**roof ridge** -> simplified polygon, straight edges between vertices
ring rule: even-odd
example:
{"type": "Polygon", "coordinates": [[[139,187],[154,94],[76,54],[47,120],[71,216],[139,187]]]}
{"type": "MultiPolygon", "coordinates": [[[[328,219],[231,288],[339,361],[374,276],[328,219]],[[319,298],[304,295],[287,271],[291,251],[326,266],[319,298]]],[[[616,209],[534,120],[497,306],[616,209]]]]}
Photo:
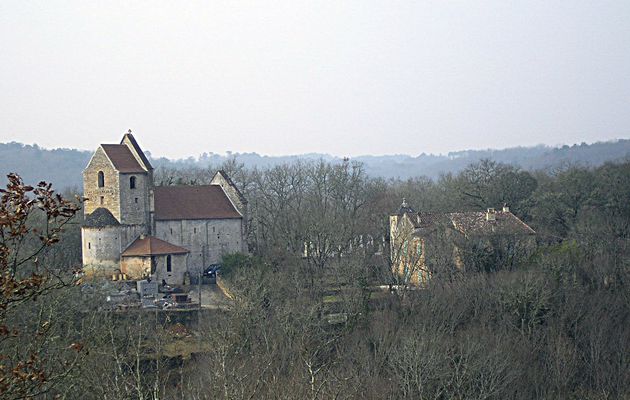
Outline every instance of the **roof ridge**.
{"type": "Polygon", "coordinates": [[[125,139],[128,139],[131,146],[137,155],[141,162],[144,169],[148,171],[153,169],[153,168],[143,151],[140,147],[135,138],[131,132],[130,128],[127,133],[124,134],[120,144],[125,146],[130,147],[125,144],[125,139]]]}
{"type": "Polygon", "coordinates": [[[144,235],[140,235],[120,254],[124,257],[144,257],[154,255],[180,254],[189,253],[191,251],[183,247],[149,235],[142,237],[144,235]]]}
{"type": "Polygon", "coordinates": [[[147,171],[140,163],[128,146],[124,144],[101,144],[100,146],[103,150],[106,156],[110,161],[116,170],[122,173],[146,173],[147,171]]]}
{"type": "Polygon", "coordinates": [[[229,175],[225,170],[221,169],[217,170],[217,174],[221,174],[230,186],[234,188],[241,201],[242,202],[246,204],[249,202],[247,200],[241,191],[238,187],[233,181],[229,175]]]}

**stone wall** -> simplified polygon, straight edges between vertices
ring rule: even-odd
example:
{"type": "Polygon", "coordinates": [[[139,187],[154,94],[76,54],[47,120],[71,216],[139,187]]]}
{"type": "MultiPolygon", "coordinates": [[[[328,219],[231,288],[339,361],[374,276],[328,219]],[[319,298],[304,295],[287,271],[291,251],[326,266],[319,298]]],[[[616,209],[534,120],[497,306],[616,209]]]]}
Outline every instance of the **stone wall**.
{"type": "Polygon", "coordinates": [[[121,242],[121,228],[117,226],[115,227],[91,228],[82,227],[82,244],[83,266],[86,273],[90,275],[94,274],[99,275],[110,275],[119,269],[120,252],[121,242]]]}
{"type": "Polygon", "coordinates": [[[235,206],[240,213],[244,216],[247,214],[247,204],[242,199],[236,187],[224,176],[222,172],[217,172],[210,183],[212,185],[219,185],[224,191],[230,200],[235,206]]]}
{"type": "Polygon", "coordinates": [[[119,268],[120,254],[136,239],[142,234],[147,232],[145,225],[126,225],[122,226],[111,226],[99,228],[94,228],[82,227],[82,243],[83,267],[89,269],[91,273],[106,275],[116,272],[119,268]]]}
{"type": "Polygon", "coordinates": [[[247,203],[241,196],[237,189],[229,179],[220,171],[216,173],[211,182],[212,185],[219,185],[226,194],[229,199],[243,217],[241,222],[242,226],[241,231],[241,247],[240,252],[247,253],[248,251],[247,243],[248,221],[248,212],[247,203]]]}
{"type": "Polygon", "coordinates": [[[121,229],[120,251],[121,253],[131,244],[142,234],[148,234],[146,225],[124,225],[120,227],[121,229]]]}
{"type": "Polygon", "coordinates": [[[127,276],[127,279],[133,280],[137,280],[142,279],[149,275],[151,270],[151,257],[122,257],[120,262],[120,266],[121,272],[127,276]]]}
{"type": "Polygon", "coordinates": [[[125,144],[129,149],[132,154],[137,161],[143,168],[147,168],[149,166],[145,166],[143,161],[139,154],[137,153],[135,148],[134,147],[129,135],[125,134],[123,137],[121,144],[125,144]]]}
{"type": "Polygon", "coordinates": [[[120,189],[120,198],[121,218],[120,222],[123,224],[148,224],[149,214],[149,191],[152,185],[147,174],[138,173],[132,174],[124,174],[120,173],[120,180],[121,184],[120,189]],[[130,178],[135,177],[135,189],[130,188],[130,178]]]}
{"type": "Polygon", "coordinates": [[[121,266],[121,272],[127,275],[127,279],[136,280],[143,279],[148,276],[151,275],[154,280],[161,284],[163,279],[170,285],[182,285],[184,281],[184,277],[187,270],[187,254],[174,254],[169,256],[171,257],[171,271],[168,271],[167,262],[168,255],[158,255],[151,257],[122,257],[120,264],[121,266]],[[155,271],[151,274],[151,258],[153,260],[155,271]]]}
{"type": "Polygon", "coordinates": [[[184,282],[184,276],[188,269],[187,262],[188,254],[173,254],[171,257],[171,271],[169,272],[167,268],[167,255],[155,256],[156,266],[156,279],[160,284],[163,278],[170,285],[182,285],[184,282]]]}
{"type": "Polygon", "coordinates": [[[88,199],[84,202],[84,211],[85,215],[91,214],[96,208],[103,207],[108,209],[119,222],[121,218],[120,206],[119,179],[119,174],[114,168],[101,147],[99,147],[94,154],[87,167],[83,172],[84,197],[88,199]],[[98,187],[98,171],[104,172],[104,187],[98,187]]]}
{"type": "Polygon", "coordinates": [[[190,250],[188,261],[188,267],[191,273],[195,273],[199,268],[220,262],[222,255],[237,252],[241,252],[243,247],[242,238],[242,224],[241,219],[215,219],[211,220],[188,220],[156,221],[155,237],[190,250]]]}

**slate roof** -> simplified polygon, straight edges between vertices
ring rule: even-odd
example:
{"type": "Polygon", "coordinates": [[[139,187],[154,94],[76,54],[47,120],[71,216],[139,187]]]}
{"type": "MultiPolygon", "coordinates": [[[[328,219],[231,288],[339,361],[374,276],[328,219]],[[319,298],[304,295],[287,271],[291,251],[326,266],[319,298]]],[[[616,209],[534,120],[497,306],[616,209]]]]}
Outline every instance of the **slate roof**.
{"type": "Polygon", "coordinates": [[[242,216],[235,208],[221,187],[217,185],[205,185],[203,186],[167,186],[155,187],[154,191],[155,211],[154,215],[156,220],[180,220],[203,219],[223,219],[242,218],[242,216]]]}
{"type": "Polygon", "coordinates": [[[122,173],[143,173],[147,171],[140,165],[128,147],[123,144],[101,144],[101,146],[112,163],[117,170],[122,173]]]}
{"type": "Polygon", "coordinates": [[[435,228],[440,224],[445,224],[454,228],[458,231],[465,235],[530,235],[535,234],[534,230],[509,211],[494,211],[494,220],[487,220],[486,216],[486,212],[465,212],[443,213],[407,213],[417,231],[416,233],[421,234],[426,232],[435,228]]]}
{"type": "Polygon", "coordinates": [[[83,224],[84,227],[93,228],[100,228],[108,226],[119,226],[120,224],[118,221],[109,210],[105,208],[99,207],[86,217],[83,224]]]}
{"type": "Polygon", "coordinates": [[[189,253],[189,250],[175,245],[151,236],[144,237],[141,237],[135,240],[121,255],[123,257],[137,257],[158,255],[181,254],[189,253]]]}

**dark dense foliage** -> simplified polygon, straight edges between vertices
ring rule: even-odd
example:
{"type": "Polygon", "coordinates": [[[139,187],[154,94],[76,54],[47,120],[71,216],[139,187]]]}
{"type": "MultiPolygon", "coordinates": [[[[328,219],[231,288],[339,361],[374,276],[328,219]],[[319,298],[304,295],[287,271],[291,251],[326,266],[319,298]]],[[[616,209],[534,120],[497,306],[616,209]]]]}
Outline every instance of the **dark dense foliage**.
{"type": "MultiPolygon", "coordinates": [[[[230,310],[165,316],[147,312],[118,314],[99,310],[100,289],[61,288],[35,300],[19,304],[21,332],[42,330],[34,318],[25,320],[21,315],[47,315],[47,335],[56,338],[55,346],[39,350],[66,361],[67,371],[45,395],[66,398],[148,399],[167,398],[200,399],[327,399],[331,398],[360,399],[613,399],[630,397],[630,163],[605,164],[595,168],[572,166],[532,172],[484,159],[455,174],[443,175],[434,180],[420,177],[402,181],[370,178],[361,163],[297,162],[265,169],[252,169],[231,161],[223,166],[249,199],[250,255],[225,255],[223,281],[233,299],[230,310]],[[511,259],[494,255],[466,260],[466,269],[458,269],[444,258],[444,266],[451,273],[436,275],[423,290],[402,285],[390,292],[387,285],[400,283],[391,272],[387,252],[388,215],[398,207],[403,197],[419,211],[483,210],[508,203],[512,211],[538,232],[536,252],[511,259]],[[82,347],[70,361],[60,349],[79,343],[82,347]],[[313,244],[307,258],[303,258],[304,242],[313,244]]],[[[207,183],[214,171],[192,167],[185,170],[160,168],[155,178],[162,183],[207,183]]],[[[56,265],[77,263],[76,254],[51,255],[46,260],[56,265]]],[[[55,246],[79,246],[75,230],[66,230],[67,240],[55,246]]],[[[31,344],[31,336],[22,336],[22,343],[31,344]]],[[[3,341],[2,354],[11,354],[3,341]]]]}

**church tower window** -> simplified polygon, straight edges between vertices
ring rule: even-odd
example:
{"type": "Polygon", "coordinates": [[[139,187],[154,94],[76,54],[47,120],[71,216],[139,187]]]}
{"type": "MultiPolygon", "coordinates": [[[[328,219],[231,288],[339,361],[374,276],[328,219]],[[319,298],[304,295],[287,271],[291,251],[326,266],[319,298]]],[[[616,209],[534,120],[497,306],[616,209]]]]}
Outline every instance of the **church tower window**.
{"type": "Polygon", "coordinates": [[[99,171],[98,174],[98,187],[102,188],[103,187],[105,186],[105,182],[104,175],[103,171],[99,171]]]}
{"type": "Polygon", "coordinates": [[[171,272],[172,270],[172,262],[171,255],[167,255],[166,260],[166,264],[167,272],[171,272]]]}
{"type": "Polygon", "coordinates": [[[135,189],[136,187],[136,178],[135,176],[131,176],[129,181],[129,185],[130,189],[135,189]]]}

